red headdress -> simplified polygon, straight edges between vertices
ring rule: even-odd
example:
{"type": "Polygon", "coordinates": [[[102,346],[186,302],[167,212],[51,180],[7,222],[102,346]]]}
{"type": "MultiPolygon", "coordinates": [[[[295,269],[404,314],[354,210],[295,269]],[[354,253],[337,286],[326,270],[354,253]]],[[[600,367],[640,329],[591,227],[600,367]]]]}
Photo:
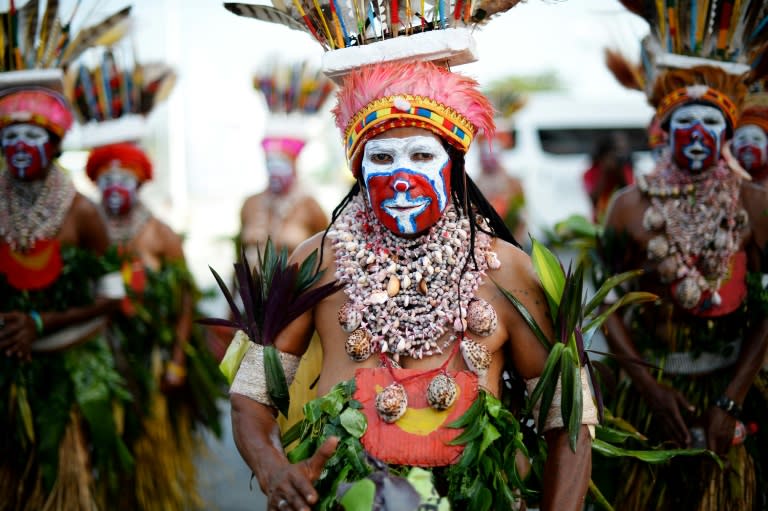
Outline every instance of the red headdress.
{"type": "Polygon", "coordinates": [[[0,98],[0,129],[12,124],[25,122],[35,124],[42,127],[61,138],[69,129],[73,122],[73,116],[68,104],[63,96],[52,90],[39,87],[11,92],[0,98]]]}
{"type": "Polygon", "coordinates": [[[114,167],[119,167],[130,171],[135,174],[140,183],[151,180],[153,175],[153,167],[151,162],[144,152],[134,144],[130,143],[117,143],[99,147],[91,151],[86,166],[86,173],[91,180],[96,181],[100,174],[114,167]]]}

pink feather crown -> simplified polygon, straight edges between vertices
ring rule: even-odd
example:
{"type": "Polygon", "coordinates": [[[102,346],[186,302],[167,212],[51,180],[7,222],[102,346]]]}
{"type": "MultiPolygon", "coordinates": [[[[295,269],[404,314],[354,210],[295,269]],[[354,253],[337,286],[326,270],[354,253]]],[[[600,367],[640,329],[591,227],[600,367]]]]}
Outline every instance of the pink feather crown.
{"type": "MultiPolygon", "coordinates": [[[[412,61],[408,62],[390,62],[361,67],[346,76],[337,95],[337,104],[333,110],[337,126],[341,130],[350,162],[356,161],[358,150],[372,137],[393,128],[410,126],[428,129],[461,151],[466,153],[473,138],[481,131],[492,139],[494,132],[494,109],[490,101],[481,93],[477,82],[471,78],[455,73],[429,62],[412,61]]],[[[352,165],[355,174],[357,165],[352,165]]]]}

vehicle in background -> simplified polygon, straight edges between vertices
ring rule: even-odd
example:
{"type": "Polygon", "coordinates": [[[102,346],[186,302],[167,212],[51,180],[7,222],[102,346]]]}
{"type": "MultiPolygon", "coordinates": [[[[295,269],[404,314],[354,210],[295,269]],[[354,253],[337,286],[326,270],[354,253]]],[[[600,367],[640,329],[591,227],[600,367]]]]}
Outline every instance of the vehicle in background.
{"type": "MultiPolygon", "coordinates": [[[[591,204],[582,181],[583,174],[591,165],[592,153],[600,140],[618,131],[624,134],[631,150],[635,174],[646,173],[652,169],[653,163],[647,144],[646,129],[654,112],[640,93],[606,98],[583,98],[559,92],[531,94],[524,108],[515,114],[511,129],[512,137],[504,137],[511,142],[505,147],[493,148],[501,153],[501,161],[509,173],[521,179],[525,192],[527,225],[532,236],[540,236],[543,229],[549,229],[557,222],[573,214],[591,217],[591,204]]],[[[469,155],[468,167],[471,174],[478,168],[476,152],[469,155]]]]}

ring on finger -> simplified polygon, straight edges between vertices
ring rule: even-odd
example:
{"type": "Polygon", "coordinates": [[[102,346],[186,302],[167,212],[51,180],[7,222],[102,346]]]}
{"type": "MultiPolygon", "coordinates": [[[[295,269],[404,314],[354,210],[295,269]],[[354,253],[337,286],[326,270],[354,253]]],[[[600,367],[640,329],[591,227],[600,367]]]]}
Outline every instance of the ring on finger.
{"type": "Polygon", "coordinates": [[[284,499],[280,499],[278,502],[277,506],[279,510],[281,510],[285,508],[288,504],[288,501],[284,499]]]}

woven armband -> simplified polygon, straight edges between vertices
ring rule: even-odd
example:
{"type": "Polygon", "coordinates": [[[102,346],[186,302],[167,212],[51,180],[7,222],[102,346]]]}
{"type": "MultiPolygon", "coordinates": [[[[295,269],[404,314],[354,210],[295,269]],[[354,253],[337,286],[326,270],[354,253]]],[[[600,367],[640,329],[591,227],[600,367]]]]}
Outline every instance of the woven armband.
{"type": "MultiPolygon", "coordinates": [[[[594,439],[594,425],[599,423],[597,415],[597,411],[589,384],[586,369],[582,366],[580,375],[581,377],[582,401],[583,403],[581,424],[589,426],[590,433],[594,439]]],[[[542,433],[555,428],[564,427],[561,408],[562,392],[562,385],[559,377],[556,387],[551,406],[548,413],[542,433]]],[[[534,378],[526,381],[526,384],[529,395],[531,395],[540,378],[534,378]]],[[[538,425],[541,401],[535,404],[533,411],[534,419],[538,425]]]]}
{"type": "MultiPolygon", "coordinates": [[[[241,362],[229,392],[240,394],[268,406],[274,406],[268,394],[264,364],[264,346],[252,342],[241,362]]],[[[285,374],[286,381],[289,386],[294,379],[301,357],[284,352],[278,351],[281,364],[285,374]]]]}

